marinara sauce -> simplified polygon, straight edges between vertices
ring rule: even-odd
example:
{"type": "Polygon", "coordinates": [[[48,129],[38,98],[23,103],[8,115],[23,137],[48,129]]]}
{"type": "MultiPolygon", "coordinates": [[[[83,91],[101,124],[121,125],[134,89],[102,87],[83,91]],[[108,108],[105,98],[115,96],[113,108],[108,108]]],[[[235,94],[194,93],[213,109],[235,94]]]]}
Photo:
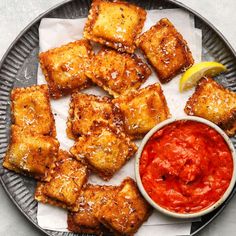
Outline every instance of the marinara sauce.
{"type": "Polygon", "coordinates": [[[143,186],[151,198],[159,205],[173,212],[182,213],[195,213],[207,208],[219,200],[229,186],[232,177],[233,169],[233,159],[229,148],[227,144],[220,134],[212,128],[199,122],[186,120],[174,122],[157,131],[149,140],[145,146],[140,159],[140,174],[143,186]]]}

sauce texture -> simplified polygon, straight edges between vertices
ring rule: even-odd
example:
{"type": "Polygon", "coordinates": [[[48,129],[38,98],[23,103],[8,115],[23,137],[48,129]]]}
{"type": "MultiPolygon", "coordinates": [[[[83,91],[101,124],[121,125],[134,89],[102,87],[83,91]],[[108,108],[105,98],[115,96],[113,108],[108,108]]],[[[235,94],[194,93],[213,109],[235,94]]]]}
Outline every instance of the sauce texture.
{"type": "Polygon", "coordinates": [[[159,205],[173,212],[182,213],[193,213],[201,211],[212,205],[220,199],[227,189],[231,181],[233,170],[233,161],[231,152],[227,144],[220,134],[212,128],[199,122],[186,120],[184,121],[176,121],[164,127],[155,133],[148,141],[143,150],[140,161],[140,174],[143,186],[150,197],[159,205]]]}

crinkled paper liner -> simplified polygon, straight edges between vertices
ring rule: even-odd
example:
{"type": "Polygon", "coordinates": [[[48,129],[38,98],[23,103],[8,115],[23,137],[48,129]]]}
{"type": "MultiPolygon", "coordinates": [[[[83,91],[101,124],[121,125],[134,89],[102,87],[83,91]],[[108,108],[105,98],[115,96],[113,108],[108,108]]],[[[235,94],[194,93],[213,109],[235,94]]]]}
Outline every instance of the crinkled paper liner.
{"type": "MultiPolygon", "coordinates": [[[[82,38],[83,28],[87,18],[73,19],[65,19],[43,18],[39,27],[39,37],[40,51],[44,51],[82,38]]],[[[162,10],[153,10],[147,11],[147,18],[143,29],[143,33],[162,18],[166,17],[172,22],[187,42],[195,60],[195,63],[201,61],[202,43],[202,34],[201,30],[194,28],[194,21],[193,17],[183,10],[179,9],[164,9],[162,10]]],[[[180,235],[189,235],[191,228],[191,222],[196,221],[201,219],[177,219],[168,217],[156,211],[155,211],[143,225],[136,235],[163,235],[167,236],[180,235]]],[[[60,231],[67,231],[67,212],[59,208],[39,203],[38,206],[37,218],[39,226],[45,229],[60,231]]],[[[73,141],[67,138],[66,133],[66,122],[68,114],[70,95],[57,100],[51,100],[52,109],[55,117],[58,141],[60,140],[61,148],[67,150],[73,145],[73,141]]],[[[177,76],[168,83],[162,86],[170,111],[173,117],[184,116],[184,107],[188,98],[193,93],[193,89],[181,94],[180,95],[178,87],[180,76],[177,76]]],[[[108,182],[104,182],[98,177],[94,175],[90,175],[89,182],[96,184],[111,184],[118,185],[127,175],[135,179],[134,168],[134,157],[108,182]]],[[[97,87],[93,87],[82,91],[97,95],[107,95],[105,91],[97,87]]],[[[142,86],[143,87],[160,81],[154,72],[142,86]]],[[[38,69],[38,84],[42,84],[46,83],[44,77],[40,68],[38,69]]],[[[141,53],[137,51],[138,56],[143,57],[141,53]]],[[[139,144],[139,141],[135,143],[139,144]]]]}

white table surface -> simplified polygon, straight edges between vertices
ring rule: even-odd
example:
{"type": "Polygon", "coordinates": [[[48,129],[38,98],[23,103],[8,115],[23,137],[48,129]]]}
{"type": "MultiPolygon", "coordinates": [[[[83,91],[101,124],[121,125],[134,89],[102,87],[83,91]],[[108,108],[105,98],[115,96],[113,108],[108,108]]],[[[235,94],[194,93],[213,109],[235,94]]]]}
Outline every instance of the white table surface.
{"type": "MultiPolygon", "coordinates": [[[[46,10],[62,0],[0,0],[0,58],[1,58],[11,43],[24,27],[30,23],[33,19],[46,10]]],[[[236,51],[236,0],[180,0],[180,1],[198,12],[216,26],[228,40],[236,51]]],[[[19,211],[9,199],[0,184],[0,236],[38,236],[43,235],[33,226],[27,220],[19,211]]],[[[236,235],[236,195],[229,205],[219,217],[202,231],[198,236],[204,236],[208,235],[213,236],[231,236],[236,235]]]]}

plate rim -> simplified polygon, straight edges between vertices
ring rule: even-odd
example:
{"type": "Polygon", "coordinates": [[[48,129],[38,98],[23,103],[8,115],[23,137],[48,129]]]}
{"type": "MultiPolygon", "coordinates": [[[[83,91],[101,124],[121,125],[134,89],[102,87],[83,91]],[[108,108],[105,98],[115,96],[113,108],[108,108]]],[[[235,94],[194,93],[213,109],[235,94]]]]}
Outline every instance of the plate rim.
{"type": "MultiPolygon", "coordinates": [[[[76,1],[77,0],[63,0],[63,1],[52,6],[45,11],[40,14],[24,27],[16,37],[10,44],[5,52],[1,58],[0,63],[0,69],[1,69],[9,53],[14,46],[23,35],[35,24],[48,14],[49,14],[59,8],[68,3],[76,1]]],[[[192,9],[192,8],[177,0],[162,0],[168,3],[170,3],[182,9],[186,10],[201,20],[215,32],[225,44],[231,52],[233,55],[236,60],[236,51],[232,46],[226,37],[221,33],[219,29],[215,27],[212,23],[196,11],[192,9]]],[[[42,232],[46,235],[50,236],[54,235],[44,229],[31,219],[29,215],[26,214],[18,203],[13,197],[8,190],[7,187],[4,182],[1,175],[0,176],[0,182],[6,194],[9,198],[14,204],[17,208],[26,218],[31,224],[35,226],[36,230],[42,232]]],[[[214,215],[204,224],[195,231],[192,234],[190,231],[190,236],[192,236],[196,234],[204,228],[216,218],[226,207],[231,200],[234,195],[236,191],[233,190],[231,194],[222,205],[214,215]]],[[[51,231],[54,232],[58,232],[56,231],[51,231]]]]}

